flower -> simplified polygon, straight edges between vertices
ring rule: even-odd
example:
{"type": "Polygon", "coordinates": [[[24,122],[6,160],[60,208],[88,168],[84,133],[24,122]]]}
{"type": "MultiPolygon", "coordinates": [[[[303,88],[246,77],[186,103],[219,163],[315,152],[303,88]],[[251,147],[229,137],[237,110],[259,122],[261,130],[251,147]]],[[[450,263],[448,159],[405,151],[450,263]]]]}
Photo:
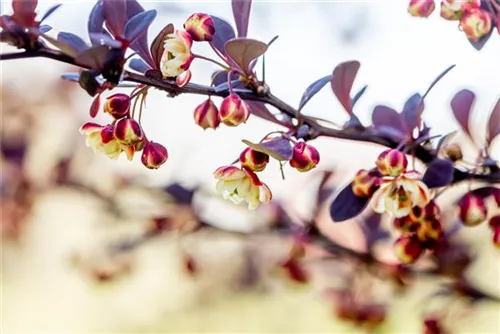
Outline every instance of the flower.
{"type": "Polygon", "coordinates": [[[198,42],[205,41],[211,41],[215,33],[215,25],[212,18],[208,15],[203,13],[194,13],[186,20],[184,24],[184,28],[191,36],[193,40],[198,42]]]}
{"type": "Polygon", "coordinates": [[[194,119],[197,124],[204,129],[210,128],[215,129],[220,125],[220,120],[219,111],[213,101],[209,98],[195,108],[194,115],[194,119]]]}
{"type": "Polygon", "coordinates": [[[247,168],[255,172],[258,172],[264,170],[266,166],[269,161],[269,155],[255,150],[249,147],[241,152],[239,160],[242,166],[247,168]]]}
{"type": "Polygon", "coordinates": [[[122,118],[118,120],[114,126],[114,131],[113,133],[115,138],[122,144],[126,146],[132,146],[142,141],[143,137],[143,132],[141,126],[135,119],[126,117],[128,118],[122,118]]]}
{"type": "Polygon", "coordinates": [[[469,40],[474,41],[478,41],[482,37],[489,33],[492,28],[492,23],[493,19],[491,14],[485,10],[479,9],[472,9],[464,14],[460,21],[460,26],[463,30],[469,40]]]}
{"type": "Polygon", "coordinates": [[[191,36],[185,30],[176,30],[174,33],[168,34],[164,44],[164,51],[160,61],[160,65],[161,71],[164,77],[174,77],[186,71],[189,67],[194,58],[191,52],[192,40],[191,36]]]}
{"type": "Polygon", "coordinates": [[[411,0],[409,4],[408,11],[412,16],[419,17],[427,17],[431,15],[435,8],[435,5],[434,0],[411,0]]]}
{"type": "Polygon", "coordinates": [[[103,153],[112,159],[117,159],[123,150],[122,146],[115,138],[113,134],[114,132],[113,125],[107,125],[105,126],[90,122],[83,125],[80,129],[80,133],[86,135],[86,145],[94,150],[95,153],[99,152],[103,153]]]}
{"type": "Polygon", "coordinates": [[[168,151],[164,146],[156,142],[148,141],[145,146],[141,157],[141,161],[144,166],[149,169],[157,169],[168,160],[168,151]]]}
{"type": "Polygon", "coordinates": [[[217,180],[216,188],[218,192],[222,194],[225,200],[227,199],[236,204],[246,201],[250,210],[256,209],[261,203],[267,203],[272,199],[272,194],[268,186],[260,181],[257,175],[251,171],[244,168],[240,168],[233,166],[226,166],[218,168],[214,173],[214,176],[217,180]]]}
{"type": "Polygon", "coordinates": [[[487,207],[485,202],[483,198],[475,195],[471,193],[468,193],[462,197],[458,204],[459,208],[459,214],[460,218],[464,225],[469,226],[475,226],[479,224],[487,219],[487,207]]]}
{"type": "Polygon", "coordinates": [[[430,199],[429,188],[420,180],[421,176],[417,171],[411,171],[395,177],[382,177],[380,188],[373,194],[371,204],[375,212],[380,213],[388,212],[392,213],[395,217],[400,218],[408,215],[413,207],[417,206],[424,207],[429,203],[430,199]]]}
{"type": "Polygon", "coordinates": [[[443,0],[441,3],[441,8],[440,13],[441,17],[447,20],[460,20],[466,12],[476,8],[480,8],[481,4],[481,0],[465,0],[467,1],[459,0],[443,0]]]}
{"type": "Polygon", "coordinates": [[[352,189],[354,194],[359,197],[371,197],[378,187],[379,183],[379,177],[377,172],[373,170],[369,171],[363,169],[358,171],[354,177],[352,184],[352,189]]]}
{"type": "Polygon", "coordinates": [[[378,169],[382,175],[392,176],[396,176],[400,174],[405,172],[407,167],[408,162],[405,154],[397,150],[393,149],[389,149],[381,153],[377,159],[376,162],[378,169]]]}
{"type": "Polygon", "coordinates": [[[394,246],[394,250],[396,255],[400,261],[406,264],[410,264],[415,262],[422,254],[424,250],[419,240],[414,236],[402,236],[395,241],[394,246]]]}
{"type": "Polygon", "coordinates": [[[250,115],[250,111],[247,103],[243,100],[236,94],[233,93],[222,100],[220,107],[220,116],[222,123],[228,126],[237,126],[247,121],[250,115]]]}
{"type": "Polygon", "coordinates": [[[300,172],[306,172],[316,167],[320,160],[320,156],[318,151],[313,146],[309,145],[304,142],[299,142],[294,145],[292,157],[290,161],[290,166],[296,169],[300,172]]]}
{"type": "Polygon", "coordinates": [[[129,111],[130,105],[130,96],[126,94],[118,93],[107,98],[104,104],[104,112],[109,113],[113,118],[118,119],[127,116],[129,111]]]}

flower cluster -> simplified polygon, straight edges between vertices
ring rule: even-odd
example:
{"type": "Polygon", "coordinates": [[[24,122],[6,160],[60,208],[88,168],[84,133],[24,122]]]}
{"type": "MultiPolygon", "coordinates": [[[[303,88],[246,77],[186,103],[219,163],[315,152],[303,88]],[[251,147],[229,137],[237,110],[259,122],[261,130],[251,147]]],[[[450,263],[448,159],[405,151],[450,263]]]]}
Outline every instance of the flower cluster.
{"type": "Polygon", "coordinates": [[[113,120],[110,124],[104,125],[91,122],[86,123],[80,128],[80,132],[86,136],[86,145],[91,148],[96,152],[102,153],[112,159],[117,159],[123,151],[129,160],[132,160],[136,152],[142,151],[141,160],[144,166],[150,169],[156,169],[168,160],[168,154],[167,149],[160,144],[150,141],[147,139],[141,126],[130,114],[130,96],[123,94],[114,94],[106,99],[103,108],[104,112],[112,116],[113,120]]]}
{"type": "Polygon", "coordinates": [[[493,232],[493,243],[495,246],[500,248],[500,188],[493,188],[485,196],[481,196],[472,192],[465,194],[458,203],[459,218],[464,225],[469,227],[476,226],[486,221],[493,232]]]}
{"type": "MultiPolygon", "coordinates": [[[[494,24],[494,17],[490,11],[481,8],[481,0],[442,0],[440,7],[440,16],[445,19],[451,21],[458,21],[460,28],[465,34],[468,39],[475,42],[491,32],[494,24]]],[[[412,16],[421,17],[429,17],[435,9],[435,5],[434,0],[411,0],[409,4],[408,11],[412,16]]]]}
{"type": "MultiPolygon", "coordinates": [[[[263,171],[269,162],[270,158],[268,154],[249,147],[248,147],[240,153],[239,162],[242,167],[228,166],[220,167],[214,172],[214,176],[217,180],[216,190],[222,194],[225,199],[229,199],[236,204],[246,201],[250,209],[254,209],[258,207],[260,203],[266,203],[271,200],[272,194],[268,186],[260,180],[256,173],[263,171]]],[[[289,162],[291,166],[300,172],[306,172],[312,170],[319,163],[319,153],[314,147],[303,142],[296,142],[293,148],[293,153],[289,162]]]]}

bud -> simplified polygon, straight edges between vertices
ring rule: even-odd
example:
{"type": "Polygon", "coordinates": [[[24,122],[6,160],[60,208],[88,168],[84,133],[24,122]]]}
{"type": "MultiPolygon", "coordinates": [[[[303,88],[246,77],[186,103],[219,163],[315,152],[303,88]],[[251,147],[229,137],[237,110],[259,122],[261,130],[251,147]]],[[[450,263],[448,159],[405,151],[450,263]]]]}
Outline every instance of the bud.
{"type": "Polygon", "coordinates": [[[412,233],[416,231],[418,229],[419,223],[418,223],[414,221],[408,216],[403,216],[405,217],[395,218],[393,221],[393,227],[397,230],[404,233],[408,232],[412,233]]]}
{"type": "Polygon", "coordinates": [[[488,223],[490,228],[494,230],[495,229],[500,228],[500,214],[499,214],[490,218],[489,223],[488,223]]]}
{"type": "Polygon", "coordinates": [[[224,98],[220,106],[220,116],[222,123],[228,126],[237,126],[241,124],[246,122],[249,117],[250,113],[249,107],[246,102],[241,99],[237,94],[232,93],[228,97],[224,98]]]}
{"type": "Polygon", "coordinates": [[[168,160],[168,152],[166,148],[161,144],[150,141],[145,146],[141,157],[141,161],[146,168],[153,169],[157,169],[168,160]]]}
{"type": "Polygon", "coordinates": [[[500,248],[500,227],[497,226],[493,231],[493,243],[495,247],[500,248]]]}
{"type": "Polygon", "coordinates": [[[122,118],[117,121],[114,128],[114,136],[121,144],[125,145],[132,146],[136,144],[142,140],[143,136],[142,129],[140,125],[135,119],[131,118],[122,118]]]}
{"type": "Polygon", "coordinates": [[[358,171],[354,177],[352,184],[352,189],[354,194],[358,197],[370,197],[375,191],[379,185],[379,179],[375,171],[369,171],[363,169],[358,171]]]}
{"type": "Polygon", "coordinates": [[[196,123],[197,124],[204,129],[210,128],[215,129],[220,125],[220,119],[219,112],[213,101],[209,98],[195,108],[194,114],[194,118],[196,123]]]}
{"type": "Polygon", "coordinates": [[[464,15],[460,21],[460,26],[466,35],[469,40],[474,41],[478,41],[482,37],[489,33],[492,28],[492,15],[488,12],[484,10],[480,9],[472,9],[464,14],[464,15]]]}
{"type": "Polygon", "coordinates": [[[420,242],[416,237],[412,236],[402,236],[395,241],[394,246],[394,250],[396,255],[400,261],[406,264],[410,264],[415,262],[422,254],[424,250],[420,242]]]}
{"type": "Polygon", "coordinates": [[[429,220],[418,223],[418,227],[416,233],[417,237],[419,241],[426,244],[426,246],[434,245],[437,240],[442,236],[443,232],[442,226],[439,220],[435,219],[431,219],[429,220]]]}
{"type": "Polygon", "coordinates": [[[269,161],[269,155],[265,154],[266,153],[259,152],[249,147],[241,152],[240,157],[240,162],[242,166],[247,168],[255,172],[263,171],[269,161]]]}
{"type": "Polygon", "coordinates": [[[385,151],[381,153],[377,159],[376,164],[378,168],[382,175],[391,176],[397,176],[405,172],[407,167],[408,162],[405,154],[399,151],[394,149],[390,149],[385,151]]]}
{"type": "Polygon", "coordinates": [[[119,119],[123,117],[127,116],[130,108],[130,98],[127,94],[123,94],[119,93],[120,94],[115,94],[108,97],[104,103],[104,112],[110,114],[115,119],[119,119]]]}
{"type": "Polygon", "coordinates": [[[446,333],[443,327],[439,318],[429,316],[424,319],[423,324],[423,334],[444,334],[446,333]]]}
{"type": "Polygon", "coordinates": [[[425,18],[431,15],[435,8],[435,5],[434,0],[411,0],[409,4],[408,11],[412,16],[419,17],[425,17],[425,18]]]}
{"type": "Polygon", "coordinates": [[[183,87],[187,85],[190,81],[192,77],[192,73],[191,70],[188,69],[180,74],[176,77],[176,85],[180,87],[183,87]]]}
{"type": "Polygon", "coordinates": [[[208,15],[203,13],[194,13],[186,20],[184,24],[184,28],[191,36],[193,40],[198,42],[205,41],[211,41],[215,33],[215,25],[212,18],[208,15]]]}
{"type": "Polygon", "coordinates": [[[444,150],[444,156],[451,160],[452,161],[458,161],[463,159],[463,157],[462,150],[458,144],[449,144],[451,145],[447,145],[444,150]]]}
{"type": "Polygon", "coordinates": [[[293,155],[290,161],[290,166],[296,169],[300,172],[306,172],[316,167],[320,160],[320,156],[318,151],[313,146],[309,145],[304,142],[299,142],[294,145],[293,151],[293,155]]]}
{"type": "Polygon", "coordinates": [[[424,208],[417,206],[413,207],[409,214],[409,217],[412,221],[417,222],[421,222],[426,221],[432,219],[439,219],[440,215],[440,210],[439,206],[434,202],[436,201],[431,200],[424,208]]]}
{"type": "Polygon", "coordinates": [[[465,225],[470,226],[475,226],[486,220],[487,216],[487,208],[485,204],[484,199],[471,193],[467,193],[467,194],[463,196],[459,203],[459,212],[460,218],[465,225]]]}

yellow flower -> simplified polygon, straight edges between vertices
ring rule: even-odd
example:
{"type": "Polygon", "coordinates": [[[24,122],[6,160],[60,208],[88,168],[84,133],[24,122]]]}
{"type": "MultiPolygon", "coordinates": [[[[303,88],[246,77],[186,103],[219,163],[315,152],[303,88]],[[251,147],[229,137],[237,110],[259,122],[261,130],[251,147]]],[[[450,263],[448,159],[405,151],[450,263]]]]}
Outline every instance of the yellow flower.
{"type": "Polygon", "coordinates": [[[86,145],[94,150],[95,153],[102,153],[112,159],[118,159],[121,153],[125,152],[129,160],[132,160],[135,150],[134,146],[121,145],[114,135],[114,125],[108,125],[104,126],[99,124],[89,122],[80,127],[80,133],[86,135],[86,145]]]}
{"type": "Polygon", "coordinates": [[[190,64],[194,58],[191,52],[192,40],[191,36],[185,31],[181,30],[178,30],[168,35],[164,43],[164,51],[160,62],[161,70],[164,77],[175,77],[189,69],[190,64]]]}
{"type": "Polygon", "coordinates": [[[261,203],[267,203],[271,200],[272,196],[271,192],[268,186],[260,181],[257,175],[251,171],[233,166],[226,166],[218,168],[214,173],[214,176],[217,180],[216,188],[218,192],[222,194],[224,198],[236,204],[246,201],[250,210],[256,209],[261,203]]]}
{"type": "Polygon", "coordinates": [[[387,212],[392,213],[395,217],[400,218],[408,215],[413,207],[417,206],[424,207],[429,203],[430,199],[429,188],[420,180],[421,174],[415,171],[411,171],[395,177],[386,177],[382,178],[382,182],[379,189],[373,194],[371,204],[374,211],[378,213],[382,213],[387,212]]]}

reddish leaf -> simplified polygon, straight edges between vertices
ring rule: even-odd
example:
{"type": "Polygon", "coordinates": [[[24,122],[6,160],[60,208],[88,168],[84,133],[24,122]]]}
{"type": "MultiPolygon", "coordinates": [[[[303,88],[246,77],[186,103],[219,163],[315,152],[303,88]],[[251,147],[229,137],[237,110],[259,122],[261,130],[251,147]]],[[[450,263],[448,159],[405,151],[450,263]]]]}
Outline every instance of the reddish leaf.
{"type": "Polygon", "coordinates": [[[249,19],[252,0],[232,0],[232,9],[237,29],[238,33],[238,37],[247,37],[249,19]]]}
{"type": "Polygon", "coordinates": [[[40,20],[40,24],[42,22],[55,12],[62,4],[59,4],[52,6],[42,17],[40,20]]]}
{"type": "Polygon", "coordinates": [[[127,20],[129,20],[136,15],[142,12],[144,12],[144,8],[136,1],[138,0],[127,0],[126,10],[127,16],[127,20]]]}
{"type": "Polygon", "coordinates": [[[352,188],[352,183],[349,183],[334,199],[330,206],[330,216],[334,222],[341,222],[352,218],[360,214],[367,205],[369,201],[369,198],[364,198],[358,197],[353,193],[352,188]]]}
{"type": "Polygon", "coordinates": [[[214,22],[215,28],[215,33],[211,42],[210,43],[219,51],[223,54],[225,54],[224,46],[227,41],[232,39],[236,37],[233,27],[229,23],[223,19],[216,16],[211,16],[214,22]]]}
{"type": "MultiPolygon", "coordinates": [[[[214,72],[213,72],[211,76],[212,86],[219,86],[224,83],[227,83],[228,78],[227,77],[227,71],[222,70],[218,70],[214,72]]],[[[238,80],[240,76],[236,73],[232,73],[231,76],[231,81],[238,80]]],[[[249,102],[251,101],[246,101],[249,102]]]]}
{"type": "Polygon", "coordinates": [[[265,103],[257,101],[246,101],[250,108],[251,113],[256,116],[270,121],[275,123],[279,122],[271,112],[266,106],[265,103]]]}
{"type": "Polygon", "coordinates": [[[155,18],[157,14],[157,10],[150,10],[143,12],[139,13],[130,19],[126,24],[124,29],[125,31],[125,38],[131,43],[132,43],[144,34],[146,34],[149,27],[155,18]]]}
{"type": "Polygon", "coordinates": [[[303,94],[299,104],[298,110],[300,111],[313,96],[317,94],[330,80],[332,75],[328,75],[319,79],[314,82],[309,86],[307,88],[303,94]]]}
{"type": "Polygon", "coordinates": [[[242,140],[246,145],[259,152],[267,154],[277,160],[282,161],[287,161],[291,159],[293,154],[293,149],[291,145],[289,140],[283,137],[279,137],[265,142],[256,144],[251,142],[247,140],[242,140]]]}
{"type": "Polygon", "coordinates": [[[475,95],[472,91],[464,89],[458,92],[453,98],[450,104],[455,118],[461,127],[468,136],[472,139],[472,136],[470,131],[469,124],[470,116],[475,99],[475,95]]]}
{"type": "Polygon", "coordinates": [[[423,96],[423,99],[426,99],[425,98],[431,90],[446,74],[453,69],[456,65],[452,65],[450,66],[440,74],[436,78],[430,85],[429,87],[423,96]]]}
{"type": "Polygon", "coordinates": [[[406,127],[402,118],[400,114],[393,109],[386,106],[381,105],[377,105],[374,109],[372,116],[372,122],[374,127],[385,134],[391,135],[397,139],[401,139],[405,137],[406,127]]]}
{"type": "Polygon", "coordinates": [[[164,51],[164,41],[167,35],[172,33],[174,32],[174,28],[173,24],[167,24],[169,25],[165,26],[155,38],[152,43],[150,49],[151,55],[156,69],[160,69],[160,62],[162,55],[164,51]]]}
{"type": "Polygon", "coordinates": [[[34,13],[37,6],[38,1],[36,0],[13,0],[12,2],[12,6],[14,13],[23,16],[27,15],[32,14],[34,13]]]}
{"type": "Polygon", "coordinates": [[[457,133],[457,131],[453,131],[453,132],[447,134],[441,137],[438,142],[436,149],[437,152],[440,152],[442,148],[445,148],[455,136],[457,133]]]}
{"type": "Polygon", "coordinates": [[[489,119],[486,139],[489,145],[493,140],[494,138],[500,134],[500,99],[499,99],[496,104],[491,113],[489,119]]]}
{"type": "Polygon", "coordinates": [[[227,41],[224,47],[227,55],[239,66],[241,70],[247,73],[251,62],[255,59],[261,56],[267,49],[267,44],[253,39],[239,38],[238,38],[227,41]]]}
{"type": "Polygon", "coordinates": [[[357,102],[362,96],[365,92],[367,88],[367,85],[365,85],[359,90],[351,100],[351,107],[354,108],[354,107],[357,102]]]}
{"type": "Polygon", "coordinates": [[[96,96],[96,97],[93,101],[90,107],[89,112],[91,117],[94,118],[95,118],[100,108],[100,94],[96,96]]]}
{"type": "Polygon", "coordinates": [[[92,33],[90,34],[90,38],[92,45],[96,46],[101,45],[105,45],[114,48],[121,48],[122,46],[122,42],[118,40],[113,39],[107,32],[103,31],[102,33],[92,33]]]}
{"type": "Polygon", "coordinates": [[[360,63],[357,61],[350,61],[339,64],[334,70],[331,80],[331,86],[334,93],[342,105],[349,115],[353,116],[352,110],[352,106],[350,94],[356,75],[360,67],[360,63]]]}
{"type": "Polygon", "coordinates": [[[453,164],[450,160],[446,159],[442,159],[436,158],[429,164],[421,180],[430,188],[442,187],[450,184],[453,180],[454,169],[453,164]]]}
{"type": "Polygon", "coordinates": [[[118,37],[118,36],[123,37],[124,33],[124,28],[127,21],[127,0],[103,0],[103,11],[106,25],[113,36],[118,37]]]}
{"type": "Polygon", "coordinates": [[[412,133],[413,129],[420,128],[421,122],[421,115],[424,109],[424,102],[422,97],[419,93],[415,93],[406,101],[401,114],[405,121],[407,128],[408,133],[412,133]]]}
{"type": "Polygon", "coordinates": [[[99,0],[93,7],[89,17],[87,28],[88,30],[89,36],[96,33],[102,33],[103,29],[104,19],[103,0],[99,0]]]}

